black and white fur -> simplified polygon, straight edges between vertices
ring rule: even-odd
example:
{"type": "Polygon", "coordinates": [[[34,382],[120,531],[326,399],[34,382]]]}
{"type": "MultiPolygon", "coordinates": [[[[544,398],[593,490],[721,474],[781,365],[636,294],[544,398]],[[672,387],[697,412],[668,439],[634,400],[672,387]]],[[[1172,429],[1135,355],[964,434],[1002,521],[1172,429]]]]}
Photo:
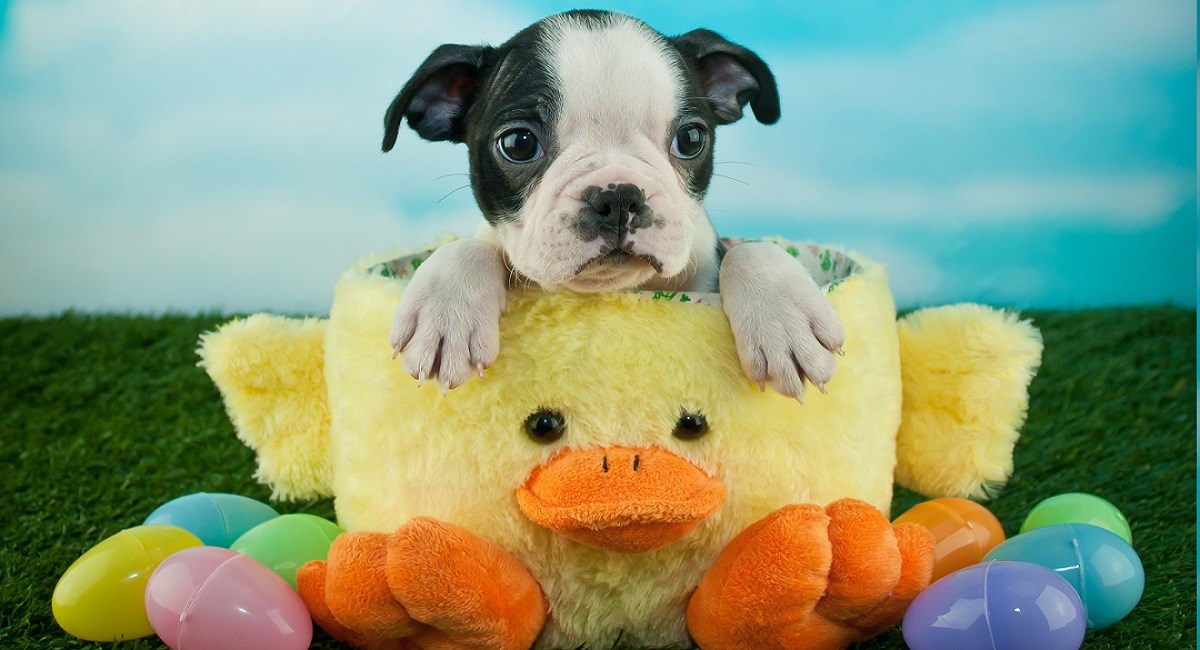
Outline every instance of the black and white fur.
{"type": "Polygon", "coordinates": [[[442,45],[429,56],[394,100],[386,113],[383,151],[393,148],[403,119],[424,139],[468,144],[471,185],[485,220],[474,238],[451,242],[437,249],[412,278],[395,313],[390,343],[417,380],[436,379],[445,391],[492,364],[499,350],[499,320],[510,284],[529,281],[547,290],[593,292],[647,289],[719,291],[749,378],[801,400],[806,380],[821,388],[831,378],[844,337],[841,325],[819,288],[800,264],[773,243],[744,243],[724,252],[702,203],[712,177],[714,127],[739,120],[747,103],[758,121],[770,125],[780,117],[775,78],[760,57],[706,29],[668,38],[629,16],[601,11],[576,11],[541,19],[500,46],[442,45]]]}

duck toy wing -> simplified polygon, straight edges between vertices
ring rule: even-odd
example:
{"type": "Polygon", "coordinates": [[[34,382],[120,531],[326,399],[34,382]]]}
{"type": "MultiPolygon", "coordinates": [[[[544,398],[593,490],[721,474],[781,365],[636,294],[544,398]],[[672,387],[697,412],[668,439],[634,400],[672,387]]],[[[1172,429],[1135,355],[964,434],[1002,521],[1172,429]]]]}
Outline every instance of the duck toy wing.
{"type": "Polygon", "coordinates": [[[1043,345],[1040,333],[1028,320],[1021,320],[1016,314],[977,304],[960,304],[916,310],[898,321],[900,346],[902,392],[902,420],[897,436],[896,482],[930,497],[950,496],[986,499],[1005,483],[1013,470],[1013,449],[1028,408],[1028,387],[1040,365],[1043,345]]]}
{"type": "Polygon", "coordinates": [[[274,499],[308,499],[332,495],[332,469],[328,452],[330,420],[325,374],[326,321],[319,319],[296,319],[267,314],[256,314],[246,318],[232,321],[202,336],[199,347],[200,363],[220,391],[228,413],[242,442],[256,452],[258,468],[254,477],[272,488],[274,499]]]}

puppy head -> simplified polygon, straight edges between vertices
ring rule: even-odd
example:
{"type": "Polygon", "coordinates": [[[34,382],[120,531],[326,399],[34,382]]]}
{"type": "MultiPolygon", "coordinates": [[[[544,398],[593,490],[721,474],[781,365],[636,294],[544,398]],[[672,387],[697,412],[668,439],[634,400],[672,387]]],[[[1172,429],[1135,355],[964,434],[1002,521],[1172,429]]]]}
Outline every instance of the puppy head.
{"type": "Polygon", "coordinates": [[[715,261],[715,234],[701,204],[713,172],[714,127],[739,120],[747,103],[760,123],[773,123],[779,118],[778,94],[773,76],[759,56],[705,29],[669,39],[629,16],[607,12],[579,11],[552,16],[530,26],[499,47],[442,45],[427,58],[389,107],[385,119],[384,152],[393,148],[403,118],[423,139],[465,142],[469,148],[472,188],[487,221],[492,225],[513,269],[544,287],[589,291],[621,290],[686,276],[715,261]]]}

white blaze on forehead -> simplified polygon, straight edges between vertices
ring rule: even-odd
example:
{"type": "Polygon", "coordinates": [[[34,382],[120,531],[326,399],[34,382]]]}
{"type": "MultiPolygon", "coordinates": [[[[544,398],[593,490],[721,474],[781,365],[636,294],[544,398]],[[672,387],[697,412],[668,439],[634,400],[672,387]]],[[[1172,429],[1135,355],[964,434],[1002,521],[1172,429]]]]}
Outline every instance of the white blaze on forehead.
{"type": "Polygon", "coordinates": [[[643,24],[627,16],[610,15],[598,21],[561,15],[547,20],[545,36],[546,55],[562,97],[556,127],[561,139],[586,134],[612,138],[632,131],[641,133],[654,140],[667,138],[667,130],[682,104],[683,85],[679,68],[672,51],[662,38],[643,24]]]}
{"type": "Polygon", "coordinates": [[[538,56],[551,80],[557,99],[554,118],[544,127],[554,135],[544,171],[530,188],[515,221],[497,225],[496,233],[514,269],[545,288],[566,288],[585,292],[648,288],[678,288],[691,284],[699,271],[715,277],[715,271],[702,264],[714,251],[713,232],[698,198],[690,194],[669,153],[669,142],[677,116],[686,101],[686,76],[678,55],[666,39],[640,21],[618,14],[557,15],[542,22],[538,56]],[[612,246],[611,239],[593,234],[584,197],[588,187],[632,183],[643,191],[645,207],[653,212],[653,228],[619,229],[626,237],[618,244],[637,257],[637,262],[597,268],[592,264],[612,246]]]}

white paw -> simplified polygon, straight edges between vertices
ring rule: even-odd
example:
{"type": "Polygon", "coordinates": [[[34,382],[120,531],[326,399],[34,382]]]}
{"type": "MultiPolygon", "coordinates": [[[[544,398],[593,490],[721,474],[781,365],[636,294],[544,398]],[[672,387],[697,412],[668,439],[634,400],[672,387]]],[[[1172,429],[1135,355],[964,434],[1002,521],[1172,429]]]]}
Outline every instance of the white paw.
{"type": "Polygon", "coordinates": [[[824,385],[831,380],[836,366],[835,353],[840,355],[845,336],[842,326],[826,297],[805,269],[785,252],[772,244],[755,242],[735,246],[728,252],[721,269],[720,288],[724,310],[730,323],[740,359],[748,376],[762,386],[769,384],[779,393],[803,402],[806,381],[824,392],[824,385]]]}
{"type": "Polygon", "coordinates": [[[495,360],[499,351],[499,320],[506,303],[504,267],[494,246],[475,240],[458,240],[441,246],[420,267],[409,282],[396,309],[389,339],[395,355],[401,356],[406,371],[420,382],[436,380],[443,392],[461,385],[474,373],[481,375],[495,360]]]}

